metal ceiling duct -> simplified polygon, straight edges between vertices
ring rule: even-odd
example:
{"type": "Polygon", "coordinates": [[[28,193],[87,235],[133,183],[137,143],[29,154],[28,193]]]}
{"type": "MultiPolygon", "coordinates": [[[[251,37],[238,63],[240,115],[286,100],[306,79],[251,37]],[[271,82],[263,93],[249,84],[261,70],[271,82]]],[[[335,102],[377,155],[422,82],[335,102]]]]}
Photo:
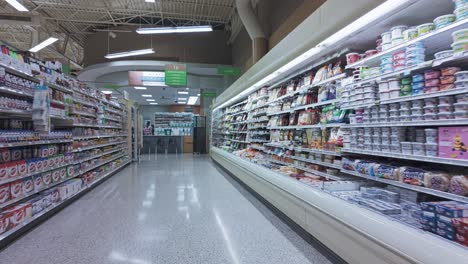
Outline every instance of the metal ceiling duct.
{"type": "Polygon", "coordinates": [[[251,4],[251,0],[236,0],[236,6],[239,16],[247,31],[252,41],[252,45],[253,55],[252,53],[253,65],[259,60],[267,53],[268,49],[268,43],[266,39],[266,35],[261,26],[255,14],[251,4]]]}

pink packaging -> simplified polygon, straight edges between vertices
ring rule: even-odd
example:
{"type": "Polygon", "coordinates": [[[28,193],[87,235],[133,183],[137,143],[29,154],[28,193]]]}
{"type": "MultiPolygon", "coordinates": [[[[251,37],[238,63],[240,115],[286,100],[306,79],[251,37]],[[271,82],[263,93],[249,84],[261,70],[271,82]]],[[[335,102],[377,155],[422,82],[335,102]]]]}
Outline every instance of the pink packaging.
{"type": "Polygon", "coordinates": [[[34,182],[32,177],[24,179],[23,180],[23,192],[25,196],[29,195],[34,192],[34,182]]]}
{"type": "Polygon", "coordinates": [[[23,161],[17,161],[17,165],[18,173],[19,176],[23,176],[27,174],[27,166],[26,161],[22,160],[23,161]]]}
{"type": "Polygon", "coordinates": [[[10,184],[7,183],[7,184],[0,185],[0,204],[4,203],[10,200],[11,195],[10,194],[10,184]]]}
{"type": "Polygon", "coordinates": [[[8,178],[7,169],[7,164],[0,164],[0,180],[4,180],[8,178]]]}
{"type": "Polygon", "coordinates": [[[425,71],[424,77],[425,75],[425,80],[434,79],[439,78],[441,74],[441,72],[437,70],[428,70],[430,71],[425,71]]]}
{"type": "Polygon", "coordinates": [[[439,157],[447,158],[460,159],[468,160],[468,127],[440,127],[438,130],[438,147],[439,157]]]}
{"type": "Polygon", "coordinates": [[[4,149],[0,149],[0,162],[9,162],[11,161],[11,157],[10,150],[6,148],[2,148],[4,149]]]}
{"type": "Polygon", "coordinates": [[[406,55],[406,54],[405,50],[403,50],[398,52],[397,52],[393,54],[393,61],[401,60],[405,61],[406,55]]]}
{"type": "Polygon", "coordinates": [[[15,162],[10,162],[5,165],[7,165],[6,170],[9,179],[10,178],[14,178],[18,176],[18,172],[17,163],[15,162]]]}
{"type": "Polygon", "coordinates": [[[10,215],[8,214],[0,214],[0,234],[1,234],[9,230],[9,221],[10,215]]]}
{"type": "Polygon", "coordinates": [[[47,173],[42,174],[42,179],[45,186],[48,186],[52,181],[52,173],[50,172],[45,172],[47,173]]]}
{"type": "Polygon", "coordinates": [[[405,67],[405,63],[406,63],[405,59],[400,59],[398,60],[394,60],[393,63],[393,68],[398,68],[405,67]]]}
{"type": "Polygon", "coordinates": [[[439,86],[441,82],[440,79],[426,79],[425,83],[425,87],[430,87],[439,86]]]}
{"type": "Polygon", "coordinates": [[[36,175],[33,177],[34,181],[34,189],[38,191],[42,190],[44,188],[44,184],[43,180],[42,175],[36,175]]]}
{"type": "Polygon", "coordinates": [[[22,180],[18,180],[10,183],[11,198],[14,199],[21,198],[24,196],[23,189],[23,182],[22,180]]]}

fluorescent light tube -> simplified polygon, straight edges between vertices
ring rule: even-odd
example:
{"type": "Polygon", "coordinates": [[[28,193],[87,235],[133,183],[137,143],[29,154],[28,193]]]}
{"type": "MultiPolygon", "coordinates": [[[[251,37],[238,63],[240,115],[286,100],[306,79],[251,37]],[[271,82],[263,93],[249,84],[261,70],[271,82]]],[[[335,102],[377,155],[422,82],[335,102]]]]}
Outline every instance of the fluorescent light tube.
{"type": "Polygon", "coordinates": [[[145,2],[150,3],[155,3],[155,0],[145,0],[145,2]]]}
{"type": "Polygon", "coordinates": [[[58,39],[59,38],[50,37],[49,38],[40,43],[29,50],[31,52],[37,52],[42,49],[57,41],[58,39]]]}
{"type": "Polygon", "coordinates": [[[144,90],[148,89],[145,87],[141,87],[138,86],[134,87],[134,89],[139,90],[144,90]]]}
{"type": "Polygon", "coordinates": [[[104,58],[111,59],[125,57],[142,55],[155,53],[155,51],[151,48],[152,49],[148,49],[136,50],[130,51],[117,53],[107,54],[104,58]]]}
{"type": "Polygon", "coordinates": [[[200,96],[200,93],[198,93],[197,96],[200,96]]]}
{"type": "Polygon", "coordinates": [[[146,99],[146,101],[150,102],[154,102],[156,100],[154,99],[146,99]]]}
{"type": "Polygon", "coordinates": [[[105,90],[101,91],[103,94],[112,94],[113,92],[109,90],[105,90]]]}
{"type": "Polygon", "coordinates": [[[178,101],[186,101],[188,99],[186,98],[178,98],[178,101]]]}
{"type": "Polygon", "coordinates": [[[21,12],[28,12],[29,10],[23,5],[16,0],[6,0],[6,2],[10,4],[12,6],[17,10],[21,12]]]}
{"type": "Polygon", "coordinates": [[[204,26],[191,26],[171,27],[167,27],[145,28],[139,28],[135,31],[139,34],[157,34],[178,33],[182,33],[203,32],[208,32],[213,31],[213,29],[211,25],[208,25],[204,26]]]}
{"type": "Polygon", "coordinates": [[[186,104],[186,102],[178,102],[178,104],[186,104]]]}
{"type": "Polygon", "coordinates": [[[150,105],[157,105],[159,104],[155,102],[151,102],[153,103],[150,103],[150,105]]]}
{"type": "Polygon", "coordinates": [[[195,105],[198,100],[199,97],[197,96],[190,96],[188,101],[187,104],[190,105],[195,105]]]}
{"type": "Polygon", "coordinates": [[[178,94],[187,95],[190,93],[186,91],[178,91],[178,94]]]}
{"type": "Polygon", "coordinates": [[[148,94],[142,94],[142,97],[152,97],[152,95],[148,94]]]}

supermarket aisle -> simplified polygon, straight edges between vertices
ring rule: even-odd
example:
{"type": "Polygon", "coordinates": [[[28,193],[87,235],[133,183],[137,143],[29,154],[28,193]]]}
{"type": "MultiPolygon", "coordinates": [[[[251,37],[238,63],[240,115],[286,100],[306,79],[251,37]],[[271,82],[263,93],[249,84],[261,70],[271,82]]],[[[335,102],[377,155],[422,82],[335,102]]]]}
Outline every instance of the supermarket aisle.
{"type": "Polygon", "coordinates": [[[159,157],[158,161],[144,161],[126,168],[41,225],[24,236],[0,253],[1,263],[25,264],[30,263],[40,264],[53,263],[69,264],[120,263],[124,264],[211,263],[255,264],[266,263],[330,263],[327,259],[308,244],[245,190],[236,188],[237,183],[223,175],[206,156],[199,157],[179,156],[159,157]]]}

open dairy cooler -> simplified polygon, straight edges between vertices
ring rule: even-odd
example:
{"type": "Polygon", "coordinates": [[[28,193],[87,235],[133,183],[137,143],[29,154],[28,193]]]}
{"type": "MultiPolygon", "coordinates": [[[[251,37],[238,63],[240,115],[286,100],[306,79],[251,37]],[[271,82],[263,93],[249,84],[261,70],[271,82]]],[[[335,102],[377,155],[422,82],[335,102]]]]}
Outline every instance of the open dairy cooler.
{"type": "MultiPolygon", "coordinates": [[[[212,135],[211,155],[214,160],[348,263],[446,263],[465,263],[468,256],[468,174],[468,155],[465,143],[468,138],[468,65],[468,46],[464,44],[468,36],[468,6],[464,1],[436,0],[396,0],[383,3],[289,62],[232,98],[223,100],[223,94],[215,104],[212,135]]],[[[339,1],[328,1],[317,11],[322,15],[336,7],[339,1]]],[[[308,19],[298,28],[311,26],[313,19],[308,19]]]]}

